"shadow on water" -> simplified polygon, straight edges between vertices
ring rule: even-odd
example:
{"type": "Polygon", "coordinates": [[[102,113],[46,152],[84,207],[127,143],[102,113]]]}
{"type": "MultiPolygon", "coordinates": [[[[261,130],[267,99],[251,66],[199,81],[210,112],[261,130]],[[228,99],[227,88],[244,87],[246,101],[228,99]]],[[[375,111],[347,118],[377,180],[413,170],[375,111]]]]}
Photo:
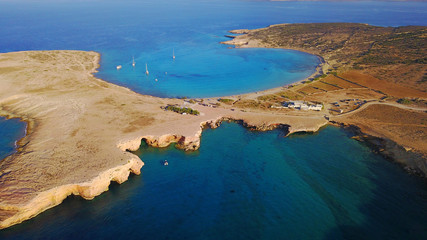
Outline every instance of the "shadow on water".
{"type": "Polygon", "coordinates": [[[373,174],[370,179],[376,186],[372,193],[372,199],[359,207],[359,211],[365,216],[363,224],[357,225],[352,225],[340,224],[335,228],[331,229],[325,236],[324,239],[337,239],[337,235],[344,239],[418,239],[427,239],[427,208],[425,203],[427,202],[427,193],[426,182],[416,176],[404,176],[408,174],[393,164],[384,159],[380,159],[381,163],[373,163],[368,166],[373,174]],[[383,195],[390,195],[387,197],[397,200],[396,202],[385,201],[383,195]],[[378,171],[378,169],[386,167],[388,171],[378,171]],[[385,161],[392,166],[383,166],[385,161]]]}
{"type": "MultiPolygon", "coordinates": [[[[143,188],[144,184],[140,177],[132,174],[126,182],[119,184],[115,182],[111,182],[108,192],[103,193],[92,200],[86,200],[78,196],[72,195],[67,197],[60,205],[43,212],[36,217],[19,224],[0,231],[0,239],[17,239],[21,240],[26,239],[88,239],[97,238],[110,239],[106,233],[109,230],[104,228],[104,224],[108,224],[112,219],[108,219],[119,215],[112,213],[117,210],[117,202],[124,204],[130,201],[137,188],[143,188]]],[[[125,217],[131,213],[130,209],[120,207],[121,215],[125,217]]]]}
{"type": "MultiPolygon", "coordinates": [[[[370,174],[368,177],[375,187],[371,191],[370,196],[370,200],[363,204],[357,209],[365,216],[362,224],[355,225],[342,222],[336,227],[332,229],[325,235],[324,239],[352,239],[356,240],[363,239],[427,239],[427,181],[417,176],[410,175],[402,169],[399,165],[389,161],[380,155],[372,153],[371,159],[365,162],[370,174]]],[[[350,131],[341,130],[350,138],[355,135],[350,131]]],[[[364,143],[356,142],[366,148],[364,143]]]]}

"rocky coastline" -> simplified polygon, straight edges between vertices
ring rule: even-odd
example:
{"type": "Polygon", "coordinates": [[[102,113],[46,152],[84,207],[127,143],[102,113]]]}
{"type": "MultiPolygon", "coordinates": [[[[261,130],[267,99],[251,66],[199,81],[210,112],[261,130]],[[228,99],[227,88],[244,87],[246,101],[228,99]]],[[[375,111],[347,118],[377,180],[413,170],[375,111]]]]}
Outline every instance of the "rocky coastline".
{"type": "Polygon", "coordinates": [[[205,127],[216,128],[223,121],[235,121],[252,130],[262,131],[281,128],[287,133],[299,131],[315,131],[327,122],[320,113],[307,119],[305,115],[296,115],[248,109],[240,111],[223,108],[214,108],[196,104],[191,107],[204,114],[196,116],[178,114],[163,110],[162,106],[182,103],[182,99],[164,99],[140,95],[126,88],[117,86],[92,77],[98,66],[99,54],[92,52],[70,51],[37,51],[0,54],[3,65],[0,81],[4,88],[0,89],[0,104],[2,116],[19,118],[27,122],[27,135],[19,141],[18,151],[0,161],[0,228],[4,228],[17,224],[61,203],[67,196],[78,195],[86,199],[92,199],[107,190],[112,181],[119,183],[126,181],[131,173],[139,175],[144,162],[131,152],[138,149],[142,140],[154,147],[163,147],[176,142],[176,147],[187,151],[199,149],[200,137],[205,127]],[[68,74],[62,75],[65,70],[68,74]]]}
{"type": "MultiPolygon", "coordinates": [[[[4,86],[0,91],[0,116],[19,118],[27,122],[27,135],[18,142],[18,151],[0,162],[0,229],[17,224],[61,203],[68,195],[78,195],[86,199],[92,199],[107,190],[112,181],[119,183],[126,181],[131,173],[140,174],[144,163],[135,155],[130,152],[138,149],[143,141],[153,147],[165,147],[172,143],[178,148],[187,151],[197,150],[200,146],[202,130],[206,128],[216,128],[224,121],[238,122],[249,130],[262,131],[281,129],[285,136],[298,132],[315,132],[329,123],[345,128],[354,135],[354,139],[364,142],[374,151],[402,165],[410,173],[424,178],[427,174],[427,162],[423,155],[405,148],[395,141],[363,131],[356,125],[347,123],[344,119],[330,119],[328,110],[324,109],[320,112],[298,112],[246,107],[224,107],[216,108],[195,104],[190,107],[204,114],[197,116],[182,115],[163,110],[163,106],[182,103],[182,99],[164,99],[138,94],[128,89],[95,78],[93,74],[99,66],[99,54],[94,52],[70,51],[34,51],[34,52],[1,53],[0,83],[4,86]]],[[[336,64],[335,60],[309,49],[288,46],[284,48],[307,52],[318,56],[321,63],[313,76],[300,82],[307,81],[329,72],[336,64]]],[[[247,35],[240,35],[225,43],[241,47],[281,47],[261,43],[255,39],[246,39],[247,35]]],[[[241,98],[253,101],[259,97],[258,93],[242,94],[241,98]]],[[[232,34],[247,34],[255,30],[233,30],[232,34]]],[[[279,88],[271,90],[263,91],[262,96],[283,90],[279,88]]]]}
{"type": "Polygon", "coordinates": [[[386,159],[399,165],[408,173],[427,180],[427,164],[422,154],[406,149],[402,146],[391,140],[391,139],[379,137],[364,133],[358,126],[354,125],[331,121],[331,124],[342,128],[349,132],[352,136],[351,138],[356,140],[364,144],[370,148],[374,152],[382,156],[386,159]]]}
{"type": "MultiPolygon", "coordinates": [[[[251,48],[255,47],[291,49],[309,53],[317,56],[321,62],[316,71],[315,75],[308,78],[309,81],[319,77],[332,73],[337,77],[337,72],[345,72],[352,69],[353,62],[346,62],[341,55],[342,50],[339,43],[335,43],[329,39],[334,37],[334,31],[329,30],[324,39],[318,38],[322,28],[332,29],[333,28],[345,29],[354,33],[363,28],[371,30],[376,28],[382,31],[389,31],[383,28],[372,26],[365,24],[355,24],[339,23],[321,24],[279,24],[273,25],[263,28],[251,30],[244,29],[233,30],[229,32],[237,35],[231,40],[220,43],[233,45],[237,48],[251,48]],[[307,39],[316,39],[320,45],[306,43],[307,39]],[[292,32],[301,39],[295,40],[288,32],[292,32]],[[320,44],[322,41],[326,41],[328,44],[320,44]]],[[[362,130],[358,125],[353,123],[344,117],[331,119],[329,124],[345,128],[355,135],[354,139],[363,142],[375,152],[400,165],[409,173],[423,178],[427,178],[427,154],[423,151],[402,146],[402,141],[397,142],[394,140],[386,137],[378,132],[367,129],[362,130]]],[[[352,54],[362,54],[365,49],[349,49],[352,54]]],[[[384,98],[392,98],[391,96],[377,89],[370,89],[370,90],[384,95],[384,98]]],[[[421,92],[414,91],[414,95],[421,96],[426,95],[421,92]]],[[[293,84],[293,86],[302,85],[306,80],[293,84]]],[[[339,96],[330,101],[340,101],[339,96]]],[[[393,87],[401,87],[392,83],[389,84],[393,87]]],[[[339,32],[336,37],[342,37],[339,32]]],[[[406,92],[411,92],[406,89],[401,88],[406,92]]],[[[327,114],[327,118],[330,119],[330,114],[327,114]]],[[[351,42],[350,38],[345,42],[351,42]]]]}

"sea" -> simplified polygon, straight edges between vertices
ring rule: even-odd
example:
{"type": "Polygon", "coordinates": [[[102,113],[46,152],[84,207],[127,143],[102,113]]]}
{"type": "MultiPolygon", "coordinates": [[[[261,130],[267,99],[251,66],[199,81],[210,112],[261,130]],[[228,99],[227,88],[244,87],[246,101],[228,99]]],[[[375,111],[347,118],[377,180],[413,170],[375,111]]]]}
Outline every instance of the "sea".
{"type": "MultiPolygon", "coordinates": [[[[7,120],[3,117],[0,117],[0,159],[3,159],[12,153],[16,152],[17,144],[18,140],[25,136],[26,132],[26,123],[16,118],[11,119],[7,120]]],[[[0,180],[1,178],[1,172],[0,174],[0,180]]]]}
{"type": "MultiPolygon", "coordinates": [[[[128,181],[120,185],[113,182],[109,191],[88,202],[77,196],[70,196],[61,204],[21,224],[0,231],[0,239],[290,239],[427,239],[427,186],[425,181],[408,174],[399,166],[374,153],[365,145],[351,138],[351,134],[340,128],[329,126],[314,134],[295,134],[287,137],[279,130],[264,132],[249,131],[237,123],[223,123],[219,128],[203,130],[200,150],[186,153],[173,147],[153,148],[142,144],[137,153],[145,163],[140,176],[132,175],[128,181]],[[167,167],[162,164],[165,159],[170,163],[167,167]]],[[[98,51],[101,55],[101,63],[96,76],[112,83],[127,87],[139,93],[162,97],[212,97],[235,95],[278,87],[298,81],[312,74],[319,61],[316,56],[296,51],[276,49],[237,49],[219,43],[230,39],[225,37],[231,29],[252,29],[279,23],[338,22],[356,22],[384,26],[427,25],[427,2],[293,2],[228,0],[86,1],[14,1],[0,0],[0,52],[60,49],[98,51]]],[[[15,142],[25,134],[25,124],[16,119],[6,120],[2,118],[0,122],[0,160],[16,151],[15,142]]]]}

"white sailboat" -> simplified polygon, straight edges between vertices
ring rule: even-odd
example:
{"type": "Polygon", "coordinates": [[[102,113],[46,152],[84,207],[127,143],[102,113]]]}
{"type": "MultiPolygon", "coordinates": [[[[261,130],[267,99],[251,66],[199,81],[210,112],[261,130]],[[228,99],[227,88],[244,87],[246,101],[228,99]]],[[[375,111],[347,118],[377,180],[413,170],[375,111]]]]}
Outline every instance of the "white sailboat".
{"type": "Polygon", "coordinates": [[[117,68],[115,69],[119,70],[123,67],[120,65],[119,65],[115,67],[117,68]]]}
{"type": "Polygon", "coordinates": [[[174,50],[173,48],[173,59],[175,59],[174,50]]]}
{"type": "Polygon", "coordinates": [[[133,56],[132,66],[135,67],[135,63],[136,64],[133,56]]]}
{"type": "Polygon", "coordinates": [[[146,75],[150,75],[149,74],[147,63],[146,64],[146,73],[145,71],[146,75]]]}

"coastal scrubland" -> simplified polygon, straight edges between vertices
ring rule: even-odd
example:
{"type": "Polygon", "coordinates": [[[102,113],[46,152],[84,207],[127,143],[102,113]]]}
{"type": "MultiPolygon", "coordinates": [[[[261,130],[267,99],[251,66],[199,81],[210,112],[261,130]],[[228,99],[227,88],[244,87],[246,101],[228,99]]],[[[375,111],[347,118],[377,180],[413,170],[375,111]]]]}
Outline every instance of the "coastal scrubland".
{"type": "Polygon", "coordinates": [[[298,83],[259,93],[242,96],[242,102],[252,99],[252,107],[274,106],[271,111],[291,111],[288,109],[278,108],[284,101],[299,100],[323,103],[328,112],[327,117],[333,123],[357,126],[363,134],[369,134],[378,138],[390,140],[404,148],[408,154],[395,153],[390,158],[405,165],[405,158],[411,158],[413,152],[418,156],[417,166],[413,166],[420,175],[424,175],[427,171],[427,150],[424,145],[427,140],[427,61],[427,26],[382,27],[353,23],[312,23],[310,24],[280,24],[253,30],[244,29],[231,31],[236,34],[240,34],[230,41],[224,42],[239,47],[259,47],[292,49],[307,52],[319,56],[321,64],[314,75],[298,83]]]}
{"type": "Polygon", "coordinates": [[[427,61],[427,27],[421,26],[387,27],[379,27],[366,24],[346,23],[314,23],[312,24],[284,24],[274,25],[266,28],[248,31],[245,35],[236,39],[244,45],[251,41],[255,41],[260,46],[264,47],[283,48],[300,50],[321,56],[330,65],[331,69],[355,69],[386,81],[426,91],[427,87],[426,65],[427,61]]]}

